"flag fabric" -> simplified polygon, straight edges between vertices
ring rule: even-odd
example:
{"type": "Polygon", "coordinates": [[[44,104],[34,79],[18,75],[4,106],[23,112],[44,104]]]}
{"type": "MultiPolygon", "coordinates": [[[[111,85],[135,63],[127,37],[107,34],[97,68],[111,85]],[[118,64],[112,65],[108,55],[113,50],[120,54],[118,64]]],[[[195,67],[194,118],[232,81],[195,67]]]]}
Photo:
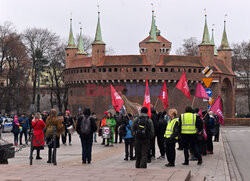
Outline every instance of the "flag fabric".
{"type": "Polygon", "coordinates": [[[166,83],[165,80],[161,91],[159,97],[158,95],[159,100],[160,98],[163,103],[163,106],[164,110],[169,106],[168,99],[167,90],[166,83]]]}
{"type": "Polygon", "coordinates": [[[224,125],[224,119],[222,107],[221,101],[221,97],[219,96],[218,96],[211,107],[210,110],[211,111],[215,114],[217,114],[219,118],[219,122],[223,125],[224,125]]]}
{"type": "Polygon", "coordinates": [[[112,104],[115,110],[116,111],[120,111],[121,107],[122,107],[124,102],[123,101],[121,97],[116,91],[112,85],[110,85],[111,89],[112,104]]]}
{"type": "Polygon", "coordinates": [[[195,97],[207,99],[208,101],[209,97],[202,85],[199,83],[198,82],[195,93],[195,97]]]}
{"type": "Polygon", "coordinates": [[[151,114],[150,99],[150,95],[148,83],[148,80],[146,80],[146,84],[145,95],[144,100],[143,107],[147,107],[148,109],[148,114],[149,118],[151,118],[151,114]]]}
{"type": "Polygon", "coordinates": [[[186,96],[188,98],[191,100],[190,93],[188,85],[187,80],[185,73],[184,71],[181,77],[176,86],[176,88],[177,88],[183,92],[186,96]]]}
{"type": "Polygon", "coordinates": [[[205,125],[205,122],[203,120],[203,133],[202,134],[206,142],[207,138],[207,133],[205,125]]]}
{"type": "Polygon", "coordinates": [[[198,113],[203,120],[203,116],[201,108],[200,108],[198,113]]]}

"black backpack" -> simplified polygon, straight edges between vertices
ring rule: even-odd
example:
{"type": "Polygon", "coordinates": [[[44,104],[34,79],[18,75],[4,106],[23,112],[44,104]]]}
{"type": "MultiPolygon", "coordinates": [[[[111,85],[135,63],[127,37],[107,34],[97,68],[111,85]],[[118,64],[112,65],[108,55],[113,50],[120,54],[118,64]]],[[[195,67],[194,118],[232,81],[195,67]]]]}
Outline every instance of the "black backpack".
{"type": "Polygon", "coordinates": [[[118,129],[119,136],[120,135],[123,139],[125,137],[127,133],[126,128],[127,125],[125,124],[121,124],[118,129]]]}
{"type": "Polygon", "coordinates": [[[91,119],[90,121],[91,117],[90,115],[87,119],[84,114],[82,117],[81,127],[80,131],[81,129],[81,134],[83,135],[87,135],[91,134],[91,119]]]}
{"type": "Polygon", "coordinates": [[[149,117],[145,116],[142,116],[138,117],[138,118],[135,130],[135,134],[137,139],[143,140],[148,139],[150,135],[149,134],[149,130],[148,126],[149,128],[148,123],[149,117]]]}

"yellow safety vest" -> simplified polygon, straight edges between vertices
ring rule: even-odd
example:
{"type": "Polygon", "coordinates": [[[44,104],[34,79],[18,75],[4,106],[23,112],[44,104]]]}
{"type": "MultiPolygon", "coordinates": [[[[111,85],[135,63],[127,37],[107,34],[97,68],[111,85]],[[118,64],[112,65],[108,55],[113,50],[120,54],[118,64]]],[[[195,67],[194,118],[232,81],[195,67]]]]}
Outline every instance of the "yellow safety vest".
{"type": "MultiPolygon", "coordinates": [[[[176,121],[178,123],[179,120],[176,118],[172,120],[168,123],[164,136],[166,138],[170,138],[173,133],[173,131],[176,121]]],[[[178,139],[178,137],[175,137],[175,139],[178,139]]]]}
{"type": "Polygon", "coordinates": [[[181,133],[184,134],[195,134],[197,133],[196,124],[195,126],[196,122],[196,115],[192,113],[183,113],[185,114],[181,114],[181,124],[182,122],[181,129],[181,133]]]}

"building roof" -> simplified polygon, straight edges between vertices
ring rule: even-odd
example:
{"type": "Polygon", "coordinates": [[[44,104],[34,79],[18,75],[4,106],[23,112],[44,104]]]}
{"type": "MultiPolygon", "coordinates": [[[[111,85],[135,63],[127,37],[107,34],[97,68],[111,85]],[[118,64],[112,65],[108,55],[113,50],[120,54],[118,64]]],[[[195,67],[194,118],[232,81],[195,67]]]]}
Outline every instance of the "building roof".
{"type": "Polygon", "coordinates": [[[101,27],[100,22],[100,13],[98,10],[98,19],[97,26],[96,30],[95,39],[93,43],[94,44],[101,44],[101,45],[105,44],[102,39],[101,27]]]}
{"type": "Polygon", "coordinates": [[[231,47],[230,49],[227,36],[226,29],[226,21],[224,21],[224,29],[222,38],[220,48],[219,46],[219,50],[231,50],[231,47]]]}
{"type": "Polygon", "coordinates": [[[219,59],[215,59],[215,66],[217,70],[219,73],[223,73],[227,74],[234,75],[234,72],[231,70],[230,69],[224,62],[224,61],[219,59]]]}
{"type": "Polygon", "coordinates": [[[205,22],[203,34],[202,43],[199,45],[211,45],[209,31],[208,32],[207,19],[207,15],[205,15],[205,22]]]}
{"type": "Polygon", "coordinates": [[[77,54],[83,55],[87,55],[87,54],[84,50],[83,42],[82,33],[82,28],[80,28],[80,35],[78,43],[78,50],[77,54]]]}
{"type": "Polygon", "coordinates": [[[147,62],[146,57],[145,55],[120,55],[116,56],[104,56],[100,63],[95,66],[116,66],[131,65],[135,66],[140,65],[149,65],[151,64],[147,62]]]}
{"type": "Polygon", "coordinates": [[[147,42],[149,43],[150,42],[155,43],[159,43],[159,41],[157,39],[157,29],[155,23],[154,11],[152,11],[152,20],[150,32],[150,36],[148,37],[150,37],[147,42]]]}
{"type": "Polygon", "coordinates": [[[204,66],[201,60],[201,57],[195,56],[188,56],[172,55],[161,55],[160,60],[160,62],[155,66],[183,66],[198,67],[202,67],[204,66]]]}
{"type": "MultiPolygon", "coordinates": [[[[158,37],[157,35],[157,40],[162,43],[170,43],[170,44],[172,43],[163,37],[164,36],[159,35],[158,37]]],[[[144,43],[149,42],[147,41],[151,38],[150,37],[149,35],[148,37],[141,41],[140,43],[144,43]]]]}
{"type": "Polygon", "coordinates": [[[72,19],[70,19],[70,30],[69,35],[68,44],[66,48],[77,48],[75,44],[73,33],[72,26],[72,19]]]}

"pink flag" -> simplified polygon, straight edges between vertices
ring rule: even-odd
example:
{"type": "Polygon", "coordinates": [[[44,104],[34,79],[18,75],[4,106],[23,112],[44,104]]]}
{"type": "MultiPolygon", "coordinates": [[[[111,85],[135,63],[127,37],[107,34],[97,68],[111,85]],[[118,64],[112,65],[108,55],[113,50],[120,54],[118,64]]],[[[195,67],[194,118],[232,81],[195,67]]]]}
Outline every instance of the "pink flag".
{"type": "Polygon", "coordinates": [[[186,75],[184,71],[181,77],[176,86],[176,88],[177,88],[183,92],[186,96],[187,98],[191,99],[190,94],[189,88],[188,85],[186,75]]]}
{"type": "Polygon", "coordinates": [[[207,138],[207,134],[205,124],[204,120],[203,123],[203,136],[206,142],[207,138]]]}
{"type": "Polygon", "coordinates": [[[204,98],[205,99],[209,99],[209,97],[202,85],[199,83],[198,83],[196,88],[195,97],[204,98]]]}
{"type": "Polygon", "coordinates": [[[151,118],[151,114],[150,99],[150,94],[149,89],[148,80],[146,80],[146,84],[145,95],[143,106],[143,107],[147,107],[148,109],[148,113],[147,113],[149,117],[150,118],[151,118]]]}
{"type": "Polygon", "coordinates": [[[123,101],[119,94],[118,94],[112,85],[109,86],[111,86],[111,90],[112,104],[115,110],[116,111],[120,111],[120,110],[123,105],[123,101]]]}
{"type": "Polygon", "coordinates": [[[201,108],[200,108],[198,113],[203,120],[203,116],[201,108]]]}
{"type": "Polygon", "coordinates": [[[219,121],[223,126],[224,124],[224,119],[222,107],[221,101],[221,97],[219,95],[216,100],[214,102],[210,109],[213,113],[218,115],[219,119],[219,121]]]}

